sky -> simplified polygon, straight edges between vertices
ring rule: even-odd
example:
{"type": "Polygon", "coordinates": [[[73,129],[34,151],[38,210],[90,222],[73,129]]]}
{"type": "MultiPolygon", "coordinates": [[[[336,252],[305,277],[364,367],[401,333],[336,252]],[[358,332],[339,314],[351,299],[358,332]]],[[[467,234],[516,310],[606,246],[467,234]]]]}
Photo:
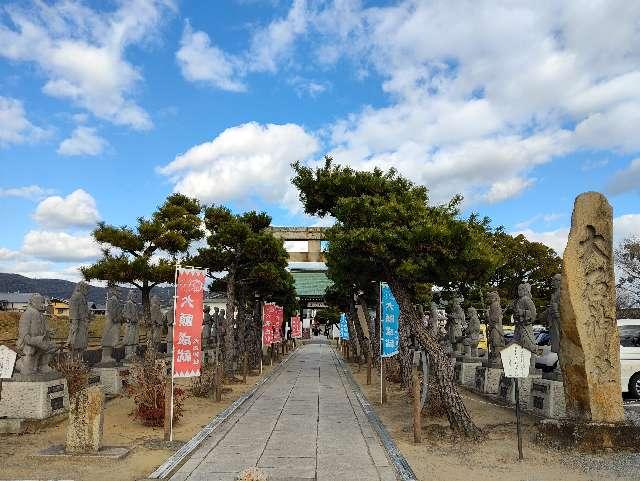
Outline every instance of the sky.
{"type": "Polygon", "coordinates": [[[254,209],[268,211],[275,225],[327,225],[327,221],[306,216],[289,181],[294,160],[314,166],[329,154],[339,163],[361,169],[390,168],[429,188],[431,203],[441,203],[458,193],[464,195],[464,211],[490,216],[494,225],[550,245],[561,254],[566,242],[574,198],[582,191],[602,191],[613,205],[615,241],[640,232],[640,2],[610,0],[552,2],[496,1],[219,0],[214,2],[179,0],[83,1],[75,0],[0,0],[0,208],[4,224],[0,237],[0,272],[78,280],[78,266],[94,261],[101,252],[89,234],[98,220],[117,225],[134,225],[138,216],[148,216],[171,192],[181,192],[207,203],[225,204],[237,212],[254,209]]]}

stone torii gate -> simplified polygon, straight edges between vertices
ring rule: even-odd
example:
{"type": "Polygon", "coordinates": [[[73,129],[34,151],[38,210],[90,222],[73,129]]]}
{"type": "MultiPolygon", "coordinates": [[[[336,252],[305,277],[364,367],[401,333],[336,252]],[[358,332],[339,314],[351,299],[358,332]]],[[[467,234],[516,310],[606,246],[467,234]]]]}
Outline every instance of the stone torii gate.
{"type": "Polygon", "coordinates": [[[321,248],[321,241],[326,239],[325,233],[327,229],[326,227],[269,227],[274,236],[285,241],[308,241],[308,252],[289,252],[289,262],[325,262],[325,257],[321,248]]]}

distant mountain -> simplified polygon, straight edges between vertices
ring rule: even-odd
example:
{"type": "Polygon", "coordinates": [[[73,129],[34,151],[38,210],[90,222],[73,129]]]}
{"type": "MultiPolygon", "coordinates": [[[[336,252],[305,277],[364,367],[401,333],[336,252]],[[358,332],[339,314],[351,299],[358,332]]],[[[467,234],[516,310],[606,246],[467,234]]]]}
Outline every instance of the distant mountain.
{"type": "MultiPolygon", "coordinates": [[[[69,299],[77,283],[64,280],[56,279],[33,279],[18,274],[4,273],[0,273],[0,292],[36,292],[48,297],[54,297],[64,299],[69,299]]],[[[97,304],[104,304],[106,299],[106,288],[94,286],[90,285],[88,296],[88,300],[97,304]]],[[[157,287],[153,289],[152,294],[158,295],[161,300],[162,305],[168,305],[173,301],[174,287],[157,287]]],[[[134,299],[140,303],[140,291],[136,289],[121,288],[121,291],[126,298],[130,289],[134,292],[134,299]]]]}

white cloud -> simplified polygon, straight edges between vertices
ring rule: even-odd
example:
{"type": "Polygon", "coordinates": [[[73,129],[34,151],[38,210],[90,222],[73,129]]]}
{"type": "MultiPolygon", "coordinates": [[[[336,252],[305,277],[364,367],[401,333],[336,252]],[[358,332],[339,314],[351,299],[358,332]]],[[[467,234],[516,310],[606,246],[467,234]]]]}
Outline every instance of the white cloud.
{"type": "Polygon", "coordinates": [[[11,144],[15,144],[38,140],[47,136],[48,132],[45,130],[32,124],[27,118],[22,102],[16,99],[0,96],[0,146],[5,146],[11,144]]]}
{"type": "Polygon", "coordinates": [[[85,191],[81,189],[77,189],[66,197],[56,196],[50,196],[39,203],[33,216],[38,223],[43,226],[57,229],[69,227],[87,227],[95,225],[100,219],[94,198],[85,191]]]}
{"type": "Polygon", "coordinates": [[[533,179],[525,179],[517,177],[493,183],[485,196],[486,201],[490,203],[496,203],[516,196],[532,185],[536,181],[533,179]]]}
{"type": "Polygon", "coordinates": [[[630,237],[640,237],[640,214],[626,214],[614,218],[614,242],[618,243],[624,239],[630,237]]]}
{"type": "Polygon", "coordinates": [[[0,247],[0,261],[4,261],[8,260],[15,259],[19,257],[20,253],[6,248],[0,247]]]}
{"type": "Polygon", "coordinates": [[[548,246],[555,250],[558,255],[562,256],[567,242],[569,231],[568,227],[555,230],[542,232],[537,232],[530,229],[526,229],[513,232],[510,234],[515,235],[522,234],[529,240],[533,242],[539,242],[548,246]]]}
{"type": "Polygon", "coordinates": [[[105,140],[97,134],[95,128],[80,126],[75,128],[70,137],[62,141],[57,151],[61,155],[73,156],[80,155],[88,155],[92,156],[99,155],[104,149],[107,144],[105,140]]]}
{"type": "Polygon", "coordinates": [[[615,173],[609,180],[607,184],[607,191],[614,195],[632,191],[636,191],[640,192],[640,158],[636,158],[631,161],[628,167],[615,173]]]}
{"type": "MultiPolygon", "coordinates": [[[[522,234],[530,240],[536,242],[540,242],[554,249],[559,255],[563,254],[568,238],[569,232],[569,228],[562,228],[549,231],[537,232],[531,229],[527,228],[511,232],[512,235],[522,234]]],[[[626,214],[613,218],[613,239],[614,245],[620,242],[627,237],[640,236],[640,214],[626,214]]]]}
{"type": "Polygon", "coordinates": [[[36,200],[48,195],[50,195],[54,192],[53,189],[45,189],[37,185],[30,185],[28,186],[16,187],[4,188],[0,188],[0,197],[15,197],[28,199],[32,200],[36,200]]]}
{"type": "Polygon", "coordinates": [[[237,60],[226,54],[220,49],[211,43],[209,36],[205,32],[199,31],[194,32],[188,21],[184,28],[181,42],[181,46],[176,55],[183,77],[189,81],[198,82],[205,82],[223,90],[238,92],[246,90],[246,86],[240,81],[235,79],[239,74],[238,70],[240,66],[237,60]]]}
{"type": "Polygon", "coordinates": [[[74,235],[64,232],[38,231],[34,230],[28,232],[24,238],[22,249],[23,254],[34,256],[39,259],[57,262],[69,262],[93,260],[100,256],[100,249],[94,239],[89,235],[74,235]]]}
{"type": "Polygon", "coordinates": [[[331,84],[327,82],[309,79],[296,75],[288,80],[288,83],[292,86],[299,97],[308,96],[315,98],[330,89],[331,84]]]}
{"type": "Polygon", "coordinates": [[[47,78],[43,91],[50,96],[68,99],[97,116],[119,125],[126,125],[136,129],[149,129],[153,124],[147,113],[131,99],[131,93],[142,78],[140,70],[125,59],[125,51],[130,45],[146,42],[153,37],[167,12],[174,8],[172,0],[135,0],[119,3],[116,10],[108,12],[99,12],[88,7],[76,0],[66,0],[53,3],[37,2],[6,5],[4,11],[6,20],[0,21],[0,55],[12,60],[36,63],[47,78]]]}
{"type": "MultiPolygon", "coordinates": [[[[528,187],[533,169],[560,156],[584,149],[611,149],[632,152],[640,150],[640,140],[633,128],[640,123],[640,16],[640,4],[618,0],[610,2],[569,2],[559,3],[527,2],[504,4],[489,1],[465,2],[404,0],[389,6],[365,8],[360,1],[334,1],[320,2],[293,1],[287,14],[254,31],[247,51],[231,56],[245,66],[235,72],[236,81],[246,71],[276,72],[282,68],[308,74],[295,59],[299,49],[311,50],[315,61],[327,69],[343,60],[351,61],[359,79],[374,74],[382,79],[382,88],[388,95],[388,106],[366,107],[329,126],[330,142],[327,147],[338,161],[358,168],[395,167],[405,175],[428,186],[434,199],[441,200],[457,192],[464,193],[468,202],[504,201],[528,187]]],[[[221,56],[232,55],[219,50],[221,56]]]]}
{"type": "Polygon", "coordinates": [[[271,124],[263,125],[253,122],[227,129],[211,141],[196,145],[159,170],[163,174],[170,176],[175,183],[174,190],[196,197],[205,202],[218,202],[243,199],[248,196],[257,195],[271,201],[282,201],[287,191],[287,185],[291,172],[290,164],[295,161],[307,159],[319,149],[318,141],[301,127],[294,124],[279,125],[271,124]]]}

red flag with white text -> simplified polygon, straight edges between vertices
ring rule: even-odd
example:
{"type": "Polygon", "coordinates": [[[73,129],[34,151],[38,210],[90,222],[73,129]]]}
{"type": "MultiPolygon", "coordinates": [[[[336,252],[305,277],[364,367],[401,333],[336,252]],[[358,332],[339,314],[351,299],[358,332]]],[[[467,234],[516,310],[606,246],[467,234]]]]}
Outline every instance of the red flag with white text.
{"type": "Polygon", "coordinates": [[[267,347],[271,345],[273,341],[273,325],[277,319],[276,305],[272,303],[265,303],[263,306],[263,317],[262,340],[262,345],[267,347]]]}
{"type": "Polygon", "coordinates": [[[291,317],[291,337],[294,339],[302,338],[302,325],[301,318],[298,316],[293,316],[295,317],[291,317]]]}
{"type": "Polygon", "coordinates": [[[177,277],[175,308],[175,315],[173,327],[173,377],[193,377],[200,376],[202,343],[201,337],[203,320],[203,304],[205,280],[205,270],[196,269],[178,268],[177,277]]]}

